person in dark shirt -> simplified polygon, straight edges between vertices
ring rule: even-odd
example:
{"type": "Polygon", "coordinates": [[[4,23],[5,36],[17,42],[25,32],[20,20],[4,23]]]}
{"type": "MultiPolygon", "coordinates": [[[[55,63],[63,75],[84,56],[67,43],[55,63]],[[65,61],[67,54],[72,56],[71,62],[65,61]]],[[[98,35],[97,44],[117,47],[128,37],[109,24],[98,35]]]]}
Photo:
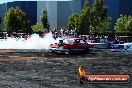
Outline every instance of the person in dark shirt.
{"type": "Polygon", "coordinates": [[[115,43],[118,44],[120,43],[120,39],[116,34],[115,39],[115,43]]]}

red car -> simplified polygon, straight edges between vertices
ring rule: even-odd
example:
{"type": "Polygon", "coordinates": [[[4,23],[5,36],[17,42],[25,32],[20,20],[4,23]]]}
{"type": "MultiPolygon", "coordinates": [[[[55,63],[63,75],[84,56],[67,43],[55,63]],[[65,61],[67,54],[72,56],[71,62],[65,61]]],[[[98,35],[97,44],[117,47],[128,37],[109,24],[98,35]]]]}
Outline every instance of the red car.
{"type": "Polygon", "coordinates": [[[87,42],[84,41],[79,38],[70,38],[63,40],[59,40],[59,43],[55,43],[50,45],[50,49],[52,53],[66,53],[64,54],[76,53],[84,51],[89,51],[90,48],[92,48],[92,45],[87,43],[87,42]]]}

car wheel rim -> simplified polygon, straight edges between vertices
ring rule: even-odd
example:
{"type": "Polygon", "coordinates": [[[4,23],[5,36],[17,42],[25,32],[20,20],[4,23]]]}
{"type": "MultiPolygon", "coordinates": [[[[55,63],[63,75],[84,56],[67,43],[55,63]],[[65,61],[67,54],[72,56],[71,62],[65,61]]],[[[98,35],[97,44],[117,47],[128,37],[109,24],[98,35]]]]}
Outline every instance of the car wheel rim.
{"type": "Polygon", "coordinates": [[[65,54],[69,54],[70,52],[69,51],[65,51],[65,54]]]}

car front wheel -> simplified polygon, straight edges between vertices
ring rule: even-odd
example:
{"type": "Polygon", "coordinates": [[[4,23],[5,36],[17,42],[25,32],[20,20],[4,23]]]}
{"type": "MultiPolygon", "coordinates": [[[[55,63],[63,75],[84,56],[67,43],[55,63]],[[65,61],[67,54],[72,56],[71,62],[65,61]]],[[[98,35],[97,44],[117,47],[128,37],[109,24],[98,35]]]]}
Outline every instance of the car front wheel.
{"type": "Polygon", "coordinates": [[[71,50],[69,49],[64,52],[67,56],[68,55],[71,53],[71,50]]]}

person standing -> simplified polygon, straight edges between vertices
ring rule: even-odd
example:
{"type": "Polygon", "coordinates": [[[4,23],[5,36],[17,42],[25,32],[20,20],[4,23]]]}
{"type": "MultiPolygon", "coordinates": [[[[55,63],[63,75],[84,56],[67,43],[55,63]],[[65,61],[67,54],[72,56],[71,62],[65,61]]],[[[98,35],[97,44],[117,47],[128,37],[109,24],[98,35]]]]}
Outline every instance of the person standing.
{"type": "Polygon", "coordinates": [[[115,36],[115,43],[118,44],[120,43],[120,39],[116,34],[115,36]]]}

